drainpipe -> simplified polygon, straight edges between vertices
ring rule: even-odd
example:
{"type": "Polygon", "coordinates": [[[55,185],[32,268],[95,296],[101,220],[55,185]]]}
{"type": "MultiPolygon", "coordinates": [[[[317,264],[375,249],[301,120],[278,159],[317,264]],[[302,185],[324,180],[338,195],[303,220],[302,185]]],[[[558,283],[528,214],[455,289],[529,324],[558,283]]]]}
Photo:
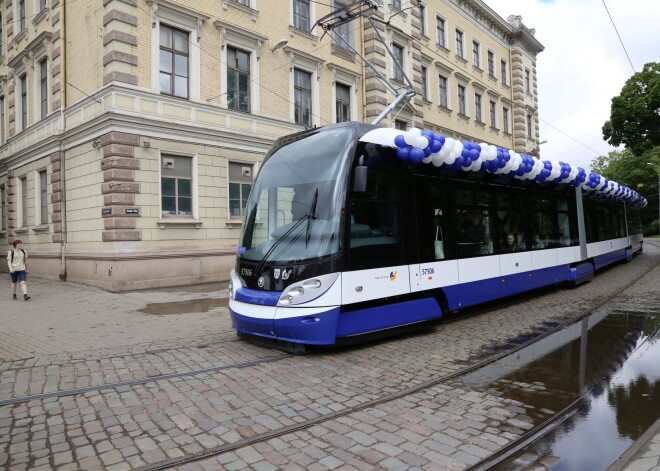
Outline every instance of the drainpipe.
{"type": "Polygon", "coordinates": [[[65,151],[63,142],[65,134],[65,122],[64,109],[67,102],[66,97],[67,83],[66,64],[67,66],[66,45],[66,1],[60,2],[60,24],[61,60],[62,64],[61,71],[61,80],[62,84],[61,91],[60,116],[60,121],[61,131],[59,143],[61,184],[61,198],[60,202],[61,208],[61,213],[62,239],[60,243],[61,259],[61,267],[59,277],[60,281],[66,281],[67,274],[66,269],[66,243],[67,239],[66,184],[66,180],[65,151]]]}

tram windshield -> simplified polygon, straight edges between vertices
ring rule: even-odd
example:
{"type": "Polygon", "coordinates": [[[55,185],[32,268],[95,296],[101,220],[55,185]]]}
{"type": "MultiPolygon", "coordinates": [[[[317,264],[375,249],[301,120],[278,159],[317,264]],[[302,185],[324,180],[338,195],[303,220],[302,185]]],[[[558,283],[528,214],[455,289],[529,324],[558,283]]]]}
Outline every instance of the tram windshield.
{"type": "Polygon", "coordinates": [[[308,135],[273,150],[266,158],[256,180],[246,208],[246,220],[241,237],[238,255],[240,259],[250,261],[287,263],[323,257],[338,253],[340,242],[340,222],[344,200],[346,173],[351,161],[348,155],[354,144],[352,128],[337,128],[308,135]]]}

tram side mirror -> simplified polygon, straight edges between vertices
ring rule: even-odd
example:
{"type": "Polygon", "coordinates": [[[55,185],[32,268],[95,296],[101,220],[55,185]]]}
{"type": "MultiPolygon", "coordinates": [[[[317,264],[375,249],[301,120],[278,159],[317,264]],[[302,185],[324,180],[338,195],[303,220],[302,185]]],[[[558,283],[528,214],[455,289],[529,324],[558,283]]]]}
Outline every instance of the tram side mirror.
{"type": "Polygon", "coordinates": [[[368,170],[367,166],[363,165],[364,161],[364,156],[361,156],[359,165],[354,168],[353,173],[353,192],[366,192],[367,188],[367,180],[368,170]]]}

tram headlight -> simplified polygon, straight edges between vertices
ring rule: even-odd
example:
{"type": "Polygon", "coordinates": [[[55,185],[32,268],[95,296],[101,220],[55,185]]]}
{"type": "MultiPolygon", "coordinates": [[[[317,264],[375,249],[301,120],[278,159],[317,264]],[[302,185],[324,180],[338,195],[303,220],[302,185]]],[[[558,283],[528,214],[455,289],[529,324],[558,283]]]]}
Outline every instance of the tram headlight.
{"type": "Polygon", "coordinates": [[[339,276],[338,272],[333,274],[323,275],[295,283],[289,286],[281,295],[278,302],[278,306],[286,306],[297,305],[309,302],[323,295],[327,290],[331,288],[333,284],[339,276]]]}
{"type": "Polygon", "coordinates": [[[245,282],[242,279],[237,273],[235,269],[230,272],[230,277],[228,289],[228,295],[230,299],[235,300],[236,292],[239,289],[246,286],[245,282]]]}

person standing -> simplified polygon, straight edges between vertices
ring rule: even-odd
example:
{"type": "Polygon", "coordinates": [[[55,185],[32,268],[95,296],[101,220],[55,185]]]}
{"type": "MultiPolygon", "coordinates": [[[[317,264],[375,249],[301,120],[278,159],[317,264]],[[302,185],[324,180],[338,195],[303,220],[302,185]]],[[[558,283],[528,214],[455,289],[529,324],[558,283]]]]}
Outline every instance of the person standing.
{"type": "Polygon", "coordinates": [[[13,250],[8,251],[7,261],[12,283],[12,296],[13,300],[17,300],[16,287],[17,282],[20,282],[23,295],[25,301],[31,299],[27,292],[27,286],[26,281],[28,272],[27,267],[27,254],[22,247],[22,241],[17,239],[13,241],[13,250]]]}

